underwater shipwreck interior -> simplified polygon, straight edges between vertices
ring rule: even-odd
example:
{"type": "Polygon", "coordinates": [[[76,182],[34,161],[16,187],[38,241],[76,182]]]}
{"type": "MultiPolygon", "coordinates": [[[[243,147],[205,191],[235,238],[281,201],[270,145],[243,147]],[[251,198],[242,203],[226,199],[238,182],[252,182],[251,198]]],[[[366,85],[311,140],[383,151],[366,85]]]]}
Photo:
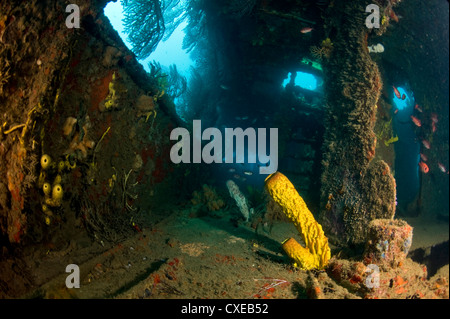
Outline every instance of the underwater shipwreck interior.
{"type": "Polygon", "coordinates": [[[116,1],[123,8],[124,40],[104,12],[113,2],[105,0],[0,1],[0,298],[242,299],[449,299],[449,2],[441,0],[145,0],[116,1]],[[182,26],[184,34],[181,45],[193,64],[185,71],[175,64],[163,65],[151,53],[182,26]]]}

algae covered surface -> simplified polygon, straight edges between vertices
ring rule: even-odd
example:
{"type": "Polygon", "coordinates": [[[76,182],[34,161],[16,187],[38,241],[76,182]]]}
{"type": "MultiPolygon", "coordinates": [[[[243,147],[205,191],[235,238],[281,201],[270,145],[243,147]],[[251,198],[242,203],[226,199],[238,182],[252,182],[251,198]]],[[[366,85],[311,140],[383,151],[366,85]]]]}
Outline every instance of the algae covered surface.
{"type": "MultiPolygon", "coordinates": [[[[235,299],[290,299],[329,298],[334,299],[377,298],[364,284],[366,267],[362,262],[332,258],[326,271],[306,272],[293,267],[290,261],[281,248],[281,241],[290,235],[302,242],[297,231],[291,223],[276,222],[269,234],[268,227],[261,227],[257,234],[251,225],[235,225],[223,210],[212,216],[195,217],[191,207],[179,210],[170,217],[144,228],[120,243],[103,247],[98,243],[88,245],[88,238],[74,238],[67,247],[60,250],[35,251],[26,258],[25,264],[15,266],[24,269],[34,268],[33,274],[36,285],[26,297],[57,298],[198,299],[235,299]],[[81,280],[79,289],[68,289],[64,283],[68,274],[60,271],[69,263],[79,264],[81,280]]],[[[448,295],[447,266],[441,269],[428,280],[425,266],[407,259],[397,270],[381,273],[381,288],[377,290],[379,298],[444,298],[448,295]]],[[[436,231],[443,231],[439,225],[426,225],[436,231]]],[[[421,239],[417,237],[413,250],[419,249],[421,239]]]]}

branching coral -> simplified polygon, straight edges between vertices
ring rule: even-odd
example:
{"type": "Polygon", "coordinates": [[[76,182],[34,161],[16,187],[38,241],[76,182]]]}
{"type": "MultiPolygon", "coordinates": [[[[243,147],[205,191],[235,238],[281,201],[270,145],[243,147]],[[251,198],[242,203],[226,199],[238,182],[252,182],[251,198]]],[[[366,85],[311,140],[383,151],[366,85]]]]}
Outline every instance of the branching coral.
{"type": "Polygon", "coordinates": [[[186,92],[187,88],[187,80],[185,76],[180,75],[175,64],[169,66],[169,78],[168,80],[169,86],[167,91],[168,95],[175,99],[175,98],[179,98],[186,92]]]}
{"type": "Polygon", "coordinates": [[[225,204],[222,198],[218,195],[214,189],[209,186],[205,184],[204,184],[202,188],[203,192],[199,192],[195,191],[193,194],[193,198],[191,200],[192,204],[195,205],[206,205],[209,211],[217,211],[221,209],[221,208],[225,206],[225,204]]]}
{"type": "Polygon", "coordinates": [[[124,178],[122,186],[122,202],[124,206],[127,210],[132,212],[137,210],[137,208],[129,204],[129,200],[136,200],[138,197],[138,195],[134,194],[131,193],[130,190],[133,186],[134,189],[138,183],[139,182],[132,183],[134,184],[128,183],[132,170],[131,168],[127,174],[124,173],[124,178]]]}
{"type": "MultiPolygon", "coordinates": [[[[4,91],[3,92],[3,87],[7,84],[9,80],[11,75],[10,72],[11,69],[10,62],[6,57],[8,56],[5,51],[3,46],[0,50],[0,95],[3,95],[4,91]]],[[[3,16],[5,17],[0,17],[0,43],[1,41],[2,37],[4,30],[5,32],[6,27],[5,23],[7,19],[7,16],[3,16]]]]}
{"type": "Polygon", "coordinates": [[[111,212],[112,208],[109,203],[104,203],[100,204],[92,201],[87,198],[83,198],[80,202],[81,206],[81,212],[83,215],[83,220],[89,235],[103,246],[107,243],[116,243],[121,242],[130,236],[132,229],[130,226],[130,218],[129,214],[115,214],[111,212]]]}
{"type": "Polygon", "coordinates": [[[0,95],[2,95],[4,93],[3,88],[7,83],[10,77],[10,72],[9,74],[10,69],[9,68],[5,68],[2,70],[0,70],[0,95]]]}
{"type": "Polygon", "coordinates": [[[185,5],[179,0],[131,0],[126,2],[124,7],[125,13],[125,30],[129,36],[128,40],[132,43],[133,51],[139,58],[144,59],[152,53],[158,44],[160,40],[168,38],[184,19],[185,5]]]}
{"type": "Polygon", "coordinates": [[[125,24],[125,30],[129,35],[129,40],[133,46],[133,51],[138,57],[143,58],[147,57],[154,50],[164,34],[165,29],[163,15],[160,0],[150,0],[148,1],[130,1],[124,6],[125,14],[124,22],[125,24]]]}
{"type": "Polygon", "coordinates": [[[314,46],[310,46],[310,51],[313,57],[317,59],[321,60],[325,58],[329,58],[333,50],[333,44],[330,39],[331,38],[325,38],[327,39],[323,40],[320,47],[314,46]]]}

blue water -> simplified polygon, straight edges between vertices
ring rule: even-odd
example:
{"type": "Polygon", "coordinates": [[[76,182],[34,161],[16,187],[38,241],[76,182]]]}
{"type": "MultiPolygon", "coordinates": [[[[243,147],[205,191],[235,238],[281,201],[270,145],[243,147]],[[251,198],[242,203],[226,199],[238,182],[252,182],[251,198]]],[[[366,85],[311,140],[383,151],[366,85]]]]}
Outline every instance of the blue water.
{"type": "MultiPolygon", "coordinates": [[[[296,75],[294,84],[302,88],[313,91],[316,90],[317,86],[317,82],[318,82],[315,76],[309,73],[301,72],[297,72],[296,75]]],[[[292,73],[289,73],[289,75],[284,81],[282,85],[284,87],[289,83],[291,79],[292,73]]]]}
{"type": "Polygon", "coordinates": [[[395,151],[396,155],[395,160],[395,175],[397,187],[397,198],[399,202],[408,203],[415,199],[419,191],[420,187],[419,170],[418,165],[420,157],[420,144],[417,138],[414,125],[410,117],[413,113],[415,102],[412,92],[409,92],[401,87],[397,88],[401,95],[406,94],[405,100],[399,99],[394,95],[393,100],[394,104],[397,108],[398,112],[394,117],[393,123],[395,133],[399,138],[398,142],[394,143],[395,151]]]}

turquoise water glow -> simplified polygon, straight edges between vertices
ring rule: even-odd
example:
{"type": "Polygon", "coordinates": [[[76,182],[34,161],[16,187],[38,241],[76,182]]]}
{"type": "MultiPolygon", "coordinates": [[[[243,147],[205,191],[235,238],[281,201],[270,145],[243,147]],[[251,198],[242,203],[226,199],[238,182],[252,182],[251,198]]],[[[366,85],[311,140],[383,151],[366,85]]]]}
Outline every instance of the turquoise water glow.
{"type": "MultiPolygon", "coordinates": [[[[183,76],[189,78],[191,65],[192,67],[194,63],[186,51],[182,49],[182,44],[185,34],[184,29],[187,25],[187,23],[183,21],[166,41],[161,41],[153,53],[149,57],[144,60],[139,60],[139,61],[147,72],[150,72],[148,65],[149,62],[156,61],[168,69],[169,65],[175,64],[179,73],[183,76]]],[[[127,35],[124,31],[124,26],[122,20],[124,17],[122,6],[120,1],[108,3],[104,10],[105,15],[107,16],[115,30],[117,31],[127,47],[131,49],[132,47],[127,39],[127,35]]]]}
{"type": "MultiPolygon", "coordinates": [[[[299,86],[302,88],[313,91],[317,88],[317,82],[318,82],[315,76],[309,73],[301,72],[297,72],[295,80],[295,85],[299,86]]],[[[290,81],[290,77],[291,73],[289,73],[289,75],[284,81],[282,85],[283,85],[284,88],[290,81]]]]}
{"type": "MultiPolygon", "coordinates": [[[[402,97],[404,93],[406,96],[407,97],[403,100],[396,97],[394,93],[394,95],[393,100],[395,106],[400,110],[402,110],[409,106],[410,106],[414,103],[411,103],[411,99],[408,92],[404,89],[401,87],[397,87],[397,88],[399,92],[402,97]]],[[[391,90],[394,92],[393,89],[391,90]]]]}

